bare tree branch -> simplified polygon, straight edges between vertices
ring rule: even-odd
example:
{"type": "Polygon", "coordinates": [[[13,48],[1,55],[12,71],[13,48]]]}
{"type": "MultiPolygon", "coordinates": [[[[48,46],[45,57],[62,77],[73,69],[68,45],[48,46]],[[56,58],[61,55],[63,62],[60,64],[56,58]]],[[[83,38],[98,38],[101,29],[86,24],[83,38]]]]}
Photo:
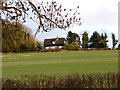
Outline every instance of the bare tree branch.
{"type": "Polygon", "coordinates": [[[39,31],[43,31],[47,32],[51,30],[52,29],[57,28],[64,29],[69,28],[72,24],[76,24],[80,25],[81,24],[80,19],[80,13],[78,11],[79,6],[75,9],[74,10],[72,9],[66,10],[68,9],[64,9],[63,10],[62,5],[59,4],[55,1],[49,2],[51,3],[47,2],[46,4],[42,2],[38,5],[35,5],[32,1],[28,0],[24,1],[24,2],[20,0],[17,1],[19,2],[15,2],[11,0],[10,1],[6,1],[2,3],[2,6],[0,6],[0,12],[1,10],[3,14],[7,17],[9,18],[7,19],[13,20],[19,17],[20,19],[21,17],[24,22],[26,21],[26,16],[29,16],[31,20],[32,20],[36,22],[39,23],[38,24],[38,28],[34,36],[36,36],[39,31]],[[31,14],[32,11],[33,16],[29,15],[31,14]],[[37,19],[38,19],[38,20],[38,22],[37,21],[37,20],[36,21],[34,20],[37,19]],[[6,12],[8,13],[5,13],[6,12]]]}

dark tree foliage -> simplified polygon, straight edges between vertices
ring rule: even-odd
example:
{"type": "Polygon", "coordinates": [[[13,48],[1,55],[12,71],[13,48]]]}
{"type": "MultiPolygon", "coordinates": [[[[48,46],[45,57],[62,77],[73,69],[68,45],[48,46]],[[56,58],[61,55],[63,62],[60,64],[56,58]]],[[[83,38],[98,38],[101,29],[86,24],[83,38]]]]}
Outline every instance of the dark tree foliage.
{"type": "Polygon", "coordinates": [[[108,42],[107,38],[107,34],[105,33],[104,35],[102,32],[101,37],[101,39],[99,43],[99,48],[107,48],[107,42],[108,42]]]}
{"type": "Polygon", "coordinates": [[[96,30],[91,37],[90,39],[90,43],[91,43],[89,47],[92,48],[107,48],[107,42],[108,42],[107,38],[107,34],[105,33],[103,34],[102,32],[101,36],[96,30]]]}
{"type": "Polygon", "coordinates": [[[12,21],[19,20],[19,18],[25,22],[26,22],[26,17],[27,17],[34,21],[38,24],[38,29],[36,30],[35,37],[37,33],[41,31],[43,32],[43,31],[47,32],[55,28],[58,28],[65,29],[69,27],[71,26],[69,25],[76,24],[80,25],[81,23],[80,13],[78,12],[79,6],[75,9],[67,9],[69,10],[62,8],[62,5],[57,3],[56,1],[49,2],[45,2],[37,3],[37,4],[31,0],[18,0],[14,1],[12,0],[8,0],[3,2],[1,0],[0,3],[0,10],[1,14],[0,12],[1,17],[4,16],[7,20],[12,21]],[[32,16],[31,14],[32,12],[32,16]]]}
{"type": "Polygon", "coordinates": [[[66,42],[69,44],[73,44],[79,46],[80,46],[80,38],[78,34],[74,33],[73,34],[70,30],[67,35],[66,42]]]}
{"type": "Polygon", "coordinates": [[[82,48],[88,48],[89,38],[88,37],[88,33],[86,32],[85,31],[82,35],[82,48]]]}
{"type": "Polygon", "coordinates": [[[99,48],[99,46],[100,38],[101,38],[99,33],[96,31],[95,31],[91,37],[90,39],[90,43],[91,43],[89,47],[92,48],[99,48]]]}
{"type": "Polygon", "coordinates": [[[115,34],[112,33],[111,36],[112,34],[112,48],[114,49],[118,41],[118,40],[115,39],[115,34]]]}

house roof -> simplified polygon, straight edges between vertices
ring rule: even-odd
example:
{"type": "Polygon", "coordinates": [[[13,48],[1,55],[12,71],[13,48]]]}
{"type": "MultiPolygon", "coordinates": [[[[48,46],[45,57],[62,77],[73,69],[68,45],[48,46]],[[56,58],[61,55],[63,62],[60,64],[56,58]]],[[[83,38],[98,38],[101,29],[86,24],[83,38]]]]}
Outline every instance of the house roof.
{"type": "Polygon", "coordinates": [[[45,39],[44,42],[44,47],[55,46],[63,46],[64,44],[65,38],[53,38],[49,39],[45,39]]]}

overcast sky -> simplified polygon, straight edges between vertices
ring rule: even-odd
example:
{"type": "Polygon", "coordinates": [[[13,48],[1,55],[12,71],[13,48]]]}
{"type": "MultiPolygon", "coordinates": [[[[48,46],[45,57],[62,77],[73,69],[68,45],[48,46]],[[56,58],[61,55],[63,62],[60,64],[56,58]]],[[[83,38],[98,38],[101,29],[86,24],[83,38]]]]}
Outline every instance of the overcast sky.
{"type": "MultiPolygon", "coordinates": [[[[59,37],[65,37],[67,36],[67,32],[70,31],[74,32],[80,35],[85,31],[87,31],[89,33],[90,37],[94,31],[97,31],[101,33],[104,32],[106,32],[109,36],[108,38],[110,42],[109,41],[108,45],[111,46],[111,33],[115,33],[117,39],[118,37],[118,1],[120,1],[120,0],[58,0],[58,2],[60,2],[63,6],[63,7],[68,9],[77,7],[79,4],[80,8],[79,11],[80,9],[81,22],[82,22],[81,26],[75,26],[71,28],[70,28],[66,31],[58,29],[53,30],[53,31],[42,33],[37,34],[37,35],[36,39],[40,41],[42,41],[47,38],[54,38],[58,36],[59,37]]],[[[36,25],[32,22],[28,22],[30,23],[27,23],[27,27],[28,25],[31,29],[35,30],[36,28],[35,29],[36,25]]],[[[46,1],[48,0],[44,0],[42,1],[46,1]]],[[[37,0],[38,3],[39,0],[37,0]]]]}

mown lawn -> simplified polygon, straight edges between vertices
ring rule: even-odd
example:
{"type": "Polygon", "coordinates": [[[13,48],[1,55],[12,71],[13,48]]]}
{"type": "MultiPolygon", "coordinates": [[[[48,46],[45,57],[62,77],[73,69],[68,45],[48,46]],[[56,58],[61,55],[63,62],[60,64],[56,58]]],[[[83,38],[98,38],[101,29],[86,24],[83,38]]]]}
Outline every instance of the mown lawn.
{"type": "Polygon", "coordinates": [[[19,77],[17,76],[28,74],[26,75],[33,74],[54,75],[62,75],[78,73],[81,74],[97,73],[112,72],[117,72],[118,70],[118,51],[116,50],[106,50],[104,51],[74,51],[58,52],[36,53],[29,53],[11,54],[3,54],[2,57],[2,71],[3,77],[19,77]]]}

